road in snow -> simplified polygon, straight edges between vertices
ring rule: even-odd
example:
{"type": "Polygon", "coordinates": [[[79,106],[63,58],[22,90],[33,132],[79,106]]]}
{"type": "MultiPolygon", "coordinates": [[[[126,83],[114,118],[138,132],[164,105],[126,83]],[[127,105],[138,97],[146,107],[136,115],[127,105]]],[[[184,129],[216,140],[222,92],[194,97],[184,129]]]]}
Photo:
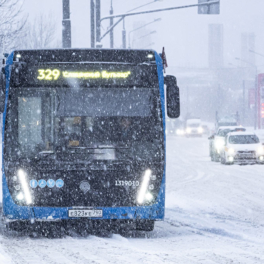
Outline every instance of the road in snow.
{"type": "Polygon", "coordinates": [[[3,232],[3,226],[0,226],[0,263],[7,264],[11,263],[24,264],[30,263],[39,264],[46,263],[53,264],[61,263],[65,264],[74,263],[152,263],[233,263],[264,263],[264,165],[232,166],[225,166],[218,163],[212,163],[208,155],[208,140],[204,138],[175,138],[168,138],[167,145],[167,175],[166,216],[165,221],[157,223],[154,231],[145,237],[144,233],[137,234],[136,238],[128,238],[117,235],[106,237],[89,236],[84,238],[75,236],[61,239],[31,238],[23,236],[7,237],[3,232]]]}

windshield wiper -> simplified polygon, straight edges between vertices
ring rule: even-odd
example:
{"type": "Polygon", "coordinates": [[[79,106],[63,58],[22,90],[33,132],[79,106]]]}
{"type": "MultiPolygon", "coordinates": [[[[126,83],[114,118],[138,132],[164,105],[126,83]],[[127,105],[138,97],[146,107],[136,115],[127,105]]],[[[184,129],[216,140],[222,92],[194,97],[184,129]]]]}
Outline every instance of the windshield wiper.
{"type": "MultiPolygon", "coordinates": [[[[114,146],[113,145],[109,146],[105,145],[107,146],[102,146],[86,147],[75,147],[70,149],[94,149],[92,150],[98,149],[102,150],[113,149],[117,152],[123,155],[127,158],[131,160],[136,159],[131,155],[122,150],[126,150],[132,148],[129,146],[122,146],[118,145],[114,146]]],[[[99,155],[103,155],[104,153],[87,152],[86,154],[92,154],[99,155]]]]}
{"type": "Polygon", "coordinates": [[[131,147],[132,146],[128,146],[112,145],[95,145],[97,146],[81,147],[72,147],[68,149],[130,149],[131,147]]]}
{"type": "Polygon", "coordinates": [[[39,160],[44,157],[46,157],[44,158],[48,157],[52,155],[53,155],[57,154],[53,151],[43,151],[39,152],[36,156],[35,154],[35,159],[39,160]]]}
{"type": "Polygon", "coordinates": [[[123,152],[123,149],[130,149],[128,148],[116,148],[116,151],[121,154],[132,160],[133,160],[136,158],[134,157],[128,153],[127,154],[124,150],[123,152]]]}

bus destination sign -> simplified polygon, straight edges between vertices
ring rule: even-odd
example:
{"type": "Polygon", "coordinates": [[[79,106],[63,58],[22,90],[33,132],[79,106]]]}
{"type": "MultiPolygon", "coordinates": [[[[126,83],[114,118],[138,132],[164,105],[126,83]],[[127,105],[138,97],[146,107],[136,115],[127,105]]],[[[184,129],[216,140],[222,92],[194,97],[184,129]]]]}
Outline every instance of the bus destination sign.
{"type": "Polygon", "coordinates": [[[38,69],[38,75],[37,79],[39,80],[52,81],[60,79],[58,78],[69,79],[125,79],[129,77],[131,73],[130,71],[120,71],[112,72],[104,70],[105,71],[61,71],[57,69],[38,69]]]}

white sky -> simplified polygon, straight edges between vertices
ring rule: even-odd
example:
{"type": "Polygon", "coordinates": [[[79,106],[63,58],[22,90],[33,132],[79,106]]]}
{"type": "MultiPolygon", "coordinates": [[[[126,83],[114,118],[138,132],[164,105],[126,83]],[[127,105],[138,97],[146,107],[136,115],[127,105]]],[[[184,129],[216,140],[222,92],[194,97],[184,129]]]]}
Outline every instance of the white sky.
{"type": "MultiPolygon", "coordinates": [[[[263,28],[264,22],[264,0],[221,0],[221,15],[198,15],[196,7],[192,8],[140,16],[131,17],[126,19],[126,28],[128,33],[133,27],[134,21],[139,20],[147,23],[156,18],[162,18],[162,21],[153,24],[149,26],[149,30],[157,30],[156,34],[152,35],[152,39],[155,43],[152,47],[160,53],[165,45],[169,66],[192,67],[208,67],[208,24],[213,23],[222,23],[224,28],[224,60],[226,66],[230,63],[238,64],[234,57],[240,57],[241,37],[241,32],[254,32],[256,36],[256,51],[260,53],[264,54],[264,32],[263,28]]],[[[71,0],[72,41],[72,47],[90,48],[90,0],[71,0]]],[[[52,12],[58,24],[58,38],[61,38],[62,0],[47,0],[43,1],[35,0],[25,0],[24,12],[29,14],[30,20],[41,13],[47,13],[52,12]]],[[[113,0],[114,9],[114,13],[124,13],[129,10],[145,3],[151,2],[153,0],[113,0]]],[[[164,0],[148,6],[146,9],[151,9],[197,3],[198,0],[164,0]]],[[[110,4],[110,0],[101,0],[102,10],[101,17],[109,15],[110,4]]],[[[122,24],[115,31],[115,47],[121,47],[121,36],[122,24]]],[[[264,65],[264,57],[256,56],[257,66],[264,65]]],[[[109,37],[106,37],[104,44],[105,49],[109,47],[109,37]]],[[[105,30],[108,26],[108,22],[104,22],[103,27],[105,30]]]]}

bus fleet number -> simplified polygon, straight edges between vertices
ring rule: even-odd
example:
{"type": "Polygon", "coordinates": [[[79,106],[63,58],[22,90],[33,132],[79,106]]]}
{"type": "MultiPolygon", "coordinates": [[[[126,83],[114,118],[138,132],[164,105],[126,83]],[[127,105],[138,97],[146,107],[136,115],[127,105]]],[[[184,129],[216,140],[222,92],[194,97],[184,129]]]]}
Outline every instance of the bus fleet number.
{"type": "Polygon", "coordinates": [[[52,70],[48,69],[44,70],[45,69],[42,69],[38,70],[38,72],[39,74],[37,78],[40,80],[58,80],[58,79],[60,75],[60,71],[56,69],[52,70]]]}

